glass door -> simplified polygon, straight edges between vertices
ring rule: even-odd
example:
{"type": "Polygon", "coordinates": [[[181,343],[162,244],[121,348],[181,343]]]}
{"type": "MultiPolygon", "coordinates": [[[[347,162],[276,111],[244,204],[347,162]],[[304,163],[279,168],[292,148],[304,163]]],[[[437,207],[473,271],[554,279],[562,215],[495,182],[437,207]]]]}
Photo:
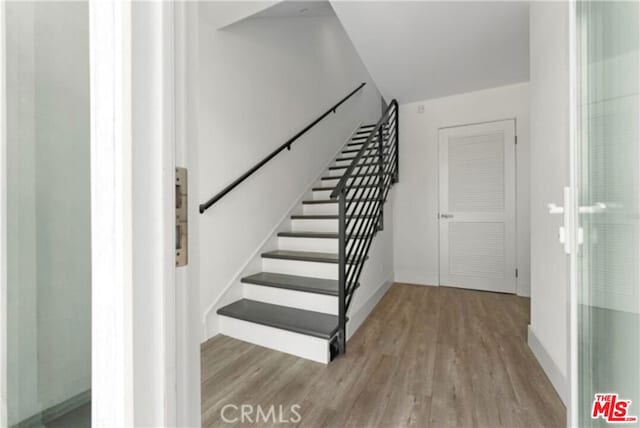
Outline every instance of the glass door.
{"type": "Polygon", "coordinates": [[[88,427],[91,423],[91,267],[90,208],[90,132],[88,2],[19,1],[5,3],[5,26],[4,30],[6,79],[6,170],[0,180],[6,183],[6,305],[6,360],[2,372],[6,374],[6,420],[2,422],[10,427],[88,427]]]}
{"type": "Polygon", "coordinates": [[[638,427],[634,417],[640,417],[640,137],[639,129],[640,115],[639,85],[640,81],[640,2],[604,1],[578,1],[576,5],[577,55],[577,172],[578,242],[582,242],[577,255],[577,419],[579,427],[606,426],[612,422],[625,422],[638,427]]]}

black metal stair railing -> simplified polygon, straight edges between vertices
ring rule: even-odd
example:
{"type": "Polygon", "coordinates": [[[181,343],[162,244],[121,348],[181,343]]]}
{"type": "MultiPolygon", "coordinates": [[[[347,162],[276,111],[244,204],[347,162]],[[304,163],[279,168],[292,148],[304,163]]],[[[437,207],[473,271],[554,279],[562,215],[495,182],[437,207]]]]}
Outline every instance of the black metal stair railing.
{"type": "Polygon", "coordinates": [[[334,353],[343,354],[346,350],[346,330],[347,312],[360,279],[368,252],[372,244],[374,235],[384,227],[384,205],[391,187],[399,179],[399,158],[398,129],[399,121],[398,102],[394,99],[373,129],[361,147],[331,194],[332,199],[338,198],[339,212],[339,296],[337,346],[334,353]],[[368,164],[363,157],[365,153],[369,156],[373,154],[378,158],[368,164]]]}

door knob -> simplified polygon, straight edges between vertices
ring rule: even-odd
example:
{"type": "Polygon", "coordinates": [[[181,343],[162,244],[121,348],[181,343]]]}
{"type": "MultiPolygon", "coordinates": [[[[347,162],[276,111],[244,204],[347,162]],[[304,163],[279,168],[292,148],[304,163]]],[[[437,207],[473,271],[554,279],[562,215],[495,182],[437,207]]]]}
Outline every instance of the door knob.
{"type": "MultiPolygon", "coordinates": [[[[573,211],[574,195],[571,188],[565,186],[563,194],[563,206],[559,206],[554,203],[549,203],[547,206],[549,214],[563,214],[563,225],[558,228],[558,240],[563,246],[566,254],[570,254],[578,249],[576,247],[581,245],[583,240],[583,234],[582,229],[574,226],[574,215],[573,211]]],[[[580,209],[580,212],[601,212],[607,207],[604,204],[598,203],[591,207],[581,207],[587,210],[580,209]]]]}

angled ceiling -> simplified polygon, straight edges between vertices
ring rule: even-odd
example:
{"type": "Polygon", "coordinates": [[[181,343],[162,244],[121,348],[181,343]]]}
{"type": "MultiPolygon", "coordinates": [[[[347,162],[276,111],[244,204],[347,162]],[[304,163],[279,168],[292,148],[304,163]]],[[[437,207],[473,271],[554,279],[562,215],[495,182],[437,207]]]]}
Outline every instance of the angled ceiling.
{"type": "Polygon", "coordinates": [[[279,3],[279,0],[271,1],[260,0],[256,1],[231,1],[205,1],[200,3],[198,9],[199,13],[203,18],[217,29],[221,29],[254,15],[279,3]]]}
{"type": "Polygon", "coordinates": [[[396,98],[402,103],[434,98],[525,81],[529,81],[529,6],[527,2],[454,2],[409,2],[399,1],[365,2],[331,1],[333,7],[377,85],[387,99],[396,98]]]}
{"type": "Polygon", "coordinates": [[[287,0],[285,1],[281,1],[269,8],[257,13],[252,17],[259,18],[267,18],[271,17],[284,18],[306,17],[317,16],[336,16],[330,4],[327,0],[319,1],[314,0],[298,1],[287,0]]]}

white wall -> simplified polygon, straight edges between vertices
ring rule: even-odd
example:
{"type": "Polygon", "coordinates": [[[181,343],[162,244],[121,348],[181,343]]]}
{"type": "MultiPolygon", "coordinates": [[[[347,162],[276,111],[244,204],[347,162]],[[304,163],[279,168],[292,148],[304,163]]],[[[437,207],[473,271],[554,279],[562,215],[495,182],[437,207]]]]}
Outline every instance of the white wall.
{"type": "Polygon", "coordinates": [[[397,186],[394,211],[394,243],[395,279],[399,282],[438,285],[438,191],[438,128],[512,118],[516,118],[517,149],[517,262],[519,273],[517,292],[521,295],[529,296],[529,83],[517,84],[447,97],[400,105],[400,181],[397,186]],[[424,106],[424,113],[418,113],[418,106],[424,106]]]}
{"type": "Polygon", "coordinates": [[[8,50],[7,54],[8,84],[9,208],[9,386],[10,424],[90,390],[91,381],[91,310],[89,156],[88,19],[86,2],[62,3],[25,3],[8,3],[8,50]]]}
{"type": "Polygon", "coordinates": [[[6,3],[6,27],[7,105],[7,263],[8,269],[7,366],[8,421],[10,425],[41,410],[38,403],[37,316],[36,236],[35,187],[35,111],[34,28],[34,5],[30,3],[6,3]]]}
{"type": "Polygon", "coordinates": [[[562,205],[563,187],[569,183],[569,162],[568,158],[569,142],[569,33],[568,6],[562,2],[532,2],[530,19],[531,81],[530,85],[531,147],[531,305],[530,345],[561,397],[566,398],[568,324],[567,320],[568,302],[568,283],[569,261],[557,239],[558,229],[562,223],[562,216],[548,214],[547,204],[551,202],[562,205]]]}
{"type": "MultiPolygon", "coordinates": [[[[362,82],[368,82],[366,87],[297,142],[290,152],[284,152],[199,218],[200,299],[202,316],[230,284],[237,280],[242,270],[295,202],[324,168],[359,122],[372,123],[380,116],[380,94],[335,16],[292,18],[258,18],[246,20],[219,31],[202,17],[199,23],[199,115],[198,172],[191,171],[193,179],[198,180],[198,194],[192,194],[191,204],[198,204],[208,199],[362,82]]],[[[216,326],[211,324],[206,335],[216,334],[216,326]]]]}

